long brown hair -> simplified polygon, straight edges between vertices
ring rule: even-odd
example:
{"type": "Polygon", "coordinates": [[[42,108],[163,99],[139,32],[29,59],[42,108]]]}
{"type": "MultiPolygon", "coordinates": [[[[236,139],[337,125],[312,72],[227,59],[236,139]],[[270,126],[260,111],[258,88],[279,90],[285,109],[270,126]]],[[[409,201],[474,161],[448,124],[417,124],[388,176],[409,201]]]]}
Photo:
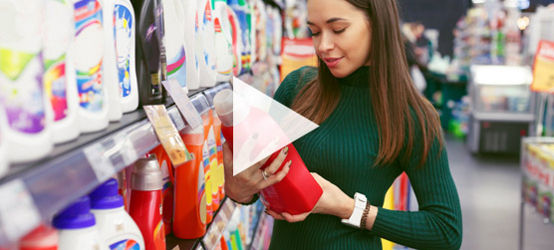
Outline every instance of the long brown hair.
{"type": "MultiPolygon", "coordinates": [[[[384,165],[393,163],[399,156],[404,164],[412,155],[415,148],[421,149],[417,154],[421,156],[419,166],[425,163],[431,147],[436,139],[442,149],[442,135],[439,117],[433,106],[416,90],[410,76],[400,30],[398,11],[395,0],[345,0],[365,12],[370,21],[372,41],[369,59],[370,65],[370,72],[368,81],[374,114],[377,121],[379,134],[379,149],[375,163],[384,165]],[[415,137],[419,139],[416,143],[415,137]]],[[[337,105],[340,97],[340,90],[338,81],[331,73],[329,69],[323,61],[319,59],[318,77],[303,87],[293,102],[292,109],[319,124],[329,117],[337,105]]]]}

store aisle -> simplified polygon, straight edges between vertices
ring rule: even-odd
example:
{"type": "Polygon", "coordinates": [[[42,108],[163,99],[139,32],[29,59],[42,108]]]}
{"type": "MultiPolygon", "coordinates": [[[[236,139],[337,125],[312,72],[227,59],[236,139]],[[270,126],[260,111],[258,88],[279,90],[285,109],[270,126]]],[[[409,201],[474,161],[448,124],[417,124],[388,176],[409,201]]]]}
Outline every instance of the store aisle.
{"type": "MultiPolygon", "coordinates": [[[[462,249],[480,250],[499,249],[507,250],[518,249],[521,176],[519,166],[519,159],[514,157],[496,156],[474,156],[467,150],[463,141],[452,138],[447,138],[447,146],[451,170],[459,192],[463,214],[464,232],[462,249]]],[[[531,207],[527,207],[525,218],[525,250],[554,249],[554,224],[544,224],[539,216],[531,207]]]]}

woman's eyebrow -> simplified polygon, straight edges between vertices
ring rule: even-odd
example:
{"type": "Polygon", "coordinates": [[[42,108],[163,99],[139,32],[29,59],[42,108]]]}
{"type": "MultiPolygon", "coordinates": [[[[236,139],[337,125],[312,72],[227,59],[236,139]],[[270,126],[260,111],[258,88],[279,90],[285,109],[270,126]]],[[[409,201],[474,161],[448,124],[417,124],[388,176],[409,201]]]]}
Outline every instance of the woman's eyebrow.
{"type": "MultiPolygon", "coordinates": [[[[339,17],[335,18],[331,18],[326,21],[327,25],[328,24],[339,21],[347,21],[347,20],[343,18],[338,18],[339,17]]],[[[309,21],[307,21],[307,24],[310,25],[316,25],[313,22],[309,21]]]]}

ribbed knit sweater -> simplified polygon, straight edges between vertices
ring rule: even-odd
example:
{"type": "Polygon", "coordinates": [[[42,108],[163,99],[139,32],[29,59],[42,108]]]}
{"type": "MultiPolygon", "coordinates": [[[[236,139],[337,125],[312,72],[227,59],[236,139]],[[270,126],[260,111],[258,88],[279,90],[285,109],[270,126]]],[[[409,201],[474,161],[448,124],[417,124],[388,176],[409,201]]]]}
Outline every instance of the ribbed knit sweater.
{"type": "MultiPolygon", "coordinates": [[[[368,84],[369,67],[362,67],[348,76],[339,80],[341,93],[338,105],[329,117],[317,129],[297,140],[294,144],[309,170],[317,173],[340,188],[344,192],[351,197],[357,192],[365,194],[372,205],[379,207],[377,218],[371,231],[352,228],[341,223],[340,218],[331,215],[311,214],[303,222],[291,223],[284,221],[275,221],[270,249],[382,249],[380,237],[415,249],[459,249],[462,238],[462,219],[458,195],[449,168],[446,150],[440,150],[439,143],[434,143],[427,158],[426,164],[421,168],[417,168],[420,157],[413,156],[410,164],[397,163],[384,166],[372,166],[378,151],[378,133],[377,122],[372,111],[371,100],[368,84]],[[393,182],[402,172],[406,172],[417,197],[420,211],[395,211],[382,208],[386,192],[393,182]]],[[[317,69],[310,67],[304,67],[289,74],[275,93],[274,99],[289,107],[302,86],[317,76],[317,69]]]]}

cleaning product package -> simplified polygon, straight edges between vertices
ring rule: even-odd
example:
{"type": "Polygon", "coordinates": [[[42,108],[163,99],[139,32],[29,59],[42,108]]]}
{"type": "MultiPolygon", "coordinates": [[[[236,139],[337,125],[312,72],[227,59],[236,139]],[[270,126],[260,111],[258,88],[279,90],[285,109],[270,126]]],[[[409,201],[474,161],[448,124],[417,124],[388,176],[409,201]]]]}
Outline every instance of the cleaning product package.
{"type": "Polygon", "coordinates": [[[159,250],[166,250],[165,235],[162,214],[162,201],[163,175],[155,155],[151,154],[148,158],[142,158],[136,161],[134,165],[131,181],[131,201],[129,214],[134,220],[138,226],[143,236],[146,249],[159,250]]]}
{"type": "Polygon", "coordinates": [[[163,222],[165,229],[166,236],[172,232],[173,219],[174,197],[174,171],[173,166],[167,153],[161,144],[149,153],[154,155],[158,161],[162,175],[163,187],[162,191],[163,211],[163,222]]]}
{"type": "Polygon", "coordinates": [[[203,162],[204,128],[199,125],[195,130],[188,126],[181,132],[182,139],[190,153],[193,155],[193,160],[175,168],[175,188],[174,211],[173,232],[176,237],[184,239],[193,239],[198,238],[204,235],[206,231],[207,217],[207,210],[206,201],[207,203],[205,178],[203,162]]]}
{"type": "Polygon", "coordinates": [[[164,28],[166,32],[164,38],[164,42],[166,50],[167,60],[167,68],[168,80],[176,79],[183,90],[188,94],[186,71],[187,57],[184,46],[184,28],[180,25],[182,22],[182,14],[181,9],[176,2],[181,0],[163,0],[164,18],[164,28]]]}
{"type": "Polygon", "coordinates": [[[229,7],[227,9],[227,15],[231,28],[232,33],[231,34],[232,39],[233,61],[233,74],[238,77],[242,71],[242,41],[240,25],[238,18],[234,10],[229,7]]]}
{"type": "Polygon", "coordinates": [[[144,240],[138,227],[129,214],[125,211],[124,206],[123,197],[118,194],[118,184],[116,179],[112,178],[102,184],[89,194],[91,202],[91,211],[96,219],[101,244],[109,247],[109,249],[130,249],[145,250],[144,240]]]}
{"type": "Polygon", "coordinates": [[[178,5],[181,5],[179,10],[183,13],[180,16],[182,20],[180,25],[182,25],[184,43],[185,55],[187,55],[186,62],[186,72],[187,86],[189,90],[194,90],[199,88],[199,64],[198,59],[196,53],[196,36],[195,34],[198,27],[197,5],[197,1],[176,1],[178,5]]]}
{"type": "Polygon", "coordinates": [[[88,196],[85,196],[80,198],[54,217],[52,225],[58,230],[58,250],[67,250],[84,249],[91,250],[95,249],[104,250],[110,249],[100,241],[98,229],[95,217],[90,211],[90,200],[88,196]]]}
{"type": "Polygon", "coordinates": [[[262,103],[266,100],[256,98],[268,98],[267,105],[253,105],[252,100],[247,100],[227,89],[219,92],[214,99],[215,108],[222,123],[222,133],[233,151],[234,166],[243,166],[247,167],[262,159],[267,155],[271,155],[261,169],[266,168],[278,155],[285,145],[288,149],[288,153],[278,172],[290,161],[290,171],[282,181],[262,190],[261,195],[268,204],[270,209],[276,212],[287,212],[291,214],[298,214],[311,211],[321,196],[322,189],[309,172],[289,138],[298,138],[318,127],[316,125],[262,94],[258,92],[250,92],[252,87],[246,85],[235,78],[234,83],[235,91],[248,95],[250,99],[262,103]],[[251,148],[249,151],[245,145],[251,148]],[[258,155],[256,158],[251,155],[258,155]]]}
{"type": "Polygon", "coordinates": [[[3,128],[4,125],[5,127],[5,117],[3,108],[0,105],[0,178],[6,174],[9,168],[9,163],[7,153],[7,144],[5,132],[3,128]]]}
{"type": "Polygon", "coordinates": [[[139,21],[136,27],[137,40],[136,53],[136,60],[137,78],[139,85],[139,97],[140,105],[164,104],[167,94],[165,90],[162,86],[162,82],[166,77],[166,66],[165,48],[163,42],[164,33],[163,12],[163,8],[161,0],[132,0],[133,6],[136,6],[135,11],[135,15],[139,21]]]}
{"type": "Polygon", "coordinates": [[[80,132],[77,118],[78,106],[78,100],[76,80],[76,74],[73,66],[73,62],[69,57],[68,50],[72,44],[74,30],[73,5],[68,1],[49,0],[45,2],[45,11],[43,41],[44,69],[43,82],[46,95],[48,99],[53,116],[52,127],[52,139],[53,143],[63,143],[77,138],[80,132]]]}
{"type": "Polygon", "coordinates": [[[231,31],[229,21],[226,13],[227,5],[224,0],[215,0],[214,3],[215,8],[213,12],[214,16],[215,42],[215,47],[217,55],[216,62],[217,78],[215,79],[219,82],[229,81],[232,77],[233,63],[233,55],[232,48],[231,31]]]}
{"type": "Polygon", "coordinates": [[[121,109],[123,113],[131,112],[137,109],[139,101],[138,86],[136,72],[136,52],[135,54],[136,32],[137,20],[134,13],[134,8],[129,0],[116,0],[114,7],[114,36],[117,72],[120,96],[121,109]]]}
{"type": "Polygon", "coordinates": [[[102,81],[105,86],[107,107],[108,109],[108,118],[110,122],[116,122],[120,120],[122,116],[121,97],[117,64],[117,58],[115,44],[116,43],[114,31],[115,31],[115,18],[116,18],[114,10],[115,4],[115,0],[102,0],[102,15],[103,21],[104,43],[103,71],[102,76],[102,81]]]}
{"type": "Polygon", "coordinates": [[[214,39],[215,35],[211,4],[209,0],[198,0],[198,20],[199,24],[196,44],[197,52],[197,56],[199,56],[199,73],[200,87],[211,87],[215,85],[216,81],[215,55],[214,44],[215,46],[214,39]]]}
{"type": "Polygon", "coordinates": [[[99,0],[73,0],[74,6],[74,40],[70,48],[70,52],[75,71],[79,101],[78,116],[80,130],[85,133],[98,131],[108,127],[108,102],[106,92],[106,85],[103,79],[103,61],[105,48],[105,40],[102,5],[99,0]]]}
{"type": "Polygon", "coordinates": [[[8,146],[7,152],[10,162],[23,162],[37,160],[47,155],[52,150],[51,131],[51,112],[47,98],[44,94],[43,75],[42,32],[44,0],[27,0],[23,1],[0,1],[2,12],[0,19],[0,27],[2,34],[0,41],[0,106],[7,117],[0,126],[4,129],[3,137],[8,146]]]}

